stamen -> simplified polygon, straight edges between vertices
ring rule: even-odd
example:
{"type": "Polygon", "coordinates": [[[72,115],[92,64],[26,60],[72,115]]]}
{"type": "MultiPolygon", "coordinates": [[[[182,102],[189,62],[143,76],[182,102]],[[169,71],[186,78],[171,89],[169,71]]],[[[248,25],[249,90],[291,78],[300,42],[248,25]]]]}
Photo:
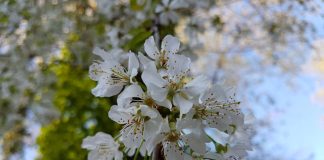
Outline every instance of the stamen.
{"type": "Polygon", "coordinates": [[[122,66],[118,65],[120,66],[114,66],[111,70],[111,72],[110,79],[108,80],[111,85],[118,84],[123,84],[121,85],[125,84],[124,85],[129,83],[130,79],[128,73],[127,75],[127,70],[122,66]]]}

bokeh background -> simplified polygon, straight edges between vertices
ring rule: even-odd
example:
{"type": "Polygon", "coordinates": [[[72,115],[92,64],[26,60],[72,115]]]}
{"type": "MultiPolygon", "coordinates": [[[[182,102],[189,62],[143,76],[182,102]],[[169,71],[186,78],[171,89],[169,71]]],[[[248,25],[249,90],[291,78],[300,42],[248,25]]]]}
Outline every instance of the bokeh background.
{"type": "Polygon", "coordinates": [[[107,115],[108,108],[117,100],[113,98],[95,98],[90,91],[96,84],[88,78],[88,67],[95,58],[92,53],[93,47],[100,47],[107,50],[119,48],[136,52],[143,51],[142,47],[146,38],[153,34],[158,37],[170,34],[176,35],[182,42],[182,51],[193,59],[193,72],[207,74],[211,81],[232,87],[241,103],[242,109],[247,113],[253,113],[255,117],[254,125],[256,130],[253,140],[254,148],[247,159],[256,160],[324,160],[324,0],[185,0],[191,7],[176,9],[177,18],[173,23],[159,24],[157,20],[159,15],[154,10],[161,0],[0,0],[0,160],[30,160],[34,159],[51,160],[73,160],[86,159],[87,151],[80,148],[82,139],[99,131],[115,134],[120,127],[112,122],[107,115]]]}

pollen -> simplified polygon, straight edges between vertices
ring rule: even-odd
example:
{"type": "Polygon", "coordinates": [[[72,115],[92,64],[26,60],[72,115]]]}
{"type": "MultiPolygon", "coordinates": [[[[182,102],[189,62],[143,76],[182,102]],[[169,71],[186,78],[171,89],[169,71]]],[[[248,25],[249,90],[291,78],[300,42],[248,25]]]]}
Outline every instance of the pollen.
{"type": "Polygon", "coordinates": [[[154,101],[151,97],[147,97],[149,98],[144,99],[144,104],[145,104],[150,107],[155,108],[157,108],[157,106],[154,101]]]}
{"type": "Polygon", "coordinates": [[[166,140],[170,142],[177,142],[180,138],[180,134],[174,131],[172,131],[166,135],[166,140]]]}

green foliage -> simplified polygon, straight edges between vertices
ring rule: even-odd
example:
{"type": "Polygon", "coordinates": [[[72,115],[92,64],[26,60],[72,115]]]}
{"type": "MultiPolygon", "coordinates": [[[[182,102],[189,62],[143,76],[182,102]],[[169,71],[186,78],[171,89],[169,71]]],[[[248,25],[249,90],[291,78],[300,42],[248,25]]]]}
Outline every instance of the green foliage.
{"type": "Polygon", "coordinates": [[[96,98],[92,95],[90,91],[96,83],[88,78],[88,69],[78,65],[74,65],[73,61],[75,59],[68,49],[64,48],[59,59],[54,59],[51,65],[46,68],[48,74],[54,73],[57,79],[55,83],[52,87],[56,91],[53,103],[60,112],[61,114],[59,118],[41,129],[41,133],[37,140],[37,141],[41,155],[40,159],[45,160],[56,160],[60,159],[69,160],[86,159],[87,151],[81,148],[82,139],[99,131],[105,132],[114,135],[115,131],[117,131],[119,126],[114,123],[108,118],[107,113],[110,102],[109,100],[96,98]]]}

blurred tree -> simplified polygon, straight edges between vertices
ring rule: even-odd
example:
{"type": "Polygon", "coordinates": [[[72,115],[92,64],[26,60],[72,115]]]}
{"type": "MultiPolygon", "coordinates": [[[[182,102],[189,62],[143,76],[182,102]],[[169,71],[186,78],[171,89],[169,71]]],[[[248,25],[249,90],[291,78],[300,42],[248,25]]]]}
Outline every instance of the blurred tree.
{"type": "Polygon", "coordinates": [[[63,48],[61,58],[53,59],[53,63],[46,68],[46,72],[51,72],[55,74],[57,80],[52,86],[55,91],[53,102],[61,114],[58,119],[43,127],[37,141],[41,155],[40,159],[46,160],[63,159],[69,160],[76,159],[86,159],[87,152],[80,148],[82,140],[85,136],[92,135],[99,131],[113,134],[119,128],[107,116],[110,102],[104,99],[94,98],[90,91],[94,87],[94,83],[88,78],[88,69],[81,65],[77,65],[73,64],[75,58],[67,48],[63,48]]]}

